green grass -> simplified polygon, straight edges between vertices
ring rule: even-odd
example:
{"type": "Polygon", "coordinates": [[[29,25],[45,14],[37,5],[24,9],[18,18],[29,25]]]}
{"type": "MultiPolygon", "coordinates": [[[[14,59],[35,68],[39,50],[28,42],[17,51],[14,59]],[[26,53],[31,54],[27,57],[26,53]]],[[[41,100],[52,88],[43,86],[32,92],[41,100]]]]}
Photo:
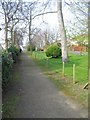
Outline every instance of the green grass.
{"type": "Polygon", "coordinates": [[[12,118],[14,115],[15,110],[17,102],[18,102],[19,98],[19,96],[17,96],[13,95],[13,96],[8,97],[5,103],[5,105],[4,103],[2,108],[3,112],[3,118],[12,118]]]}
{"type": "Polygon", "coordinates": [[[32,58],[38,66],[40,66],[43,71],[43,73],[47,75],[50,79],[57,87],[58,89],[63,91],[66,95],[70,96],[70,98],[78,102],[82,105],[87,109],[88,107],[88,93],[86,89],[84,91],[83,87],[88,81],[88,57],[87,55],[83,55],[83,56],[73,54],[69,54],[69,62],[67,63],[65,63],[65,75],[63,78],[62,73],[62,62],[61,58],[47,58],[45,53],[43,52],[34,52],[33,51],[32,56],[29,51],[28,53],[32,58]],[[77,65],[76,66],[76,79],[77,83],[75,84],[73,84],[73,79],[72,74],[73,76],[72,68],[73,70],[73,64],[77,65]]]}
{"type": "MultiPolygon", "coordinates": [[[[84,84],[87,83],[88,79],[88,57],[87,55],[83,55],[83,56],[73,54],[69,54],[69,62],[67,63],[65,63],[65,76],[72,78],[73,78],[73,64],[77,65],[76,66],[76,81],[80,83],[80,84],[84,84]]],[[[33,52],[32,54],[32,58],[36,60],[37,64],[38,64],[43,67],[43,68],[48,70],[49,71],[56,71],[62,74],[62,62],[61,58],[55,58],[57,59],[53,58],[54,59],[50,58],[47,58],[45,53],[43,52],[33,52]]]]}
{"type": "Polygon", "coordinates": [[[2,109],[3,113],[3,115],[2,113],[3,118],[13,118],[15,115],[15,113],[17,105],[21,98],[18,92],[18,86],[16,85],[20,84],[21,77],[19,71],[14,69],[18,66],[14,66],[12,74],[12,81],[10,81],[6,89],[5,90],[6,92],[2,94],[4,94],[3,103],[2,109]]]}

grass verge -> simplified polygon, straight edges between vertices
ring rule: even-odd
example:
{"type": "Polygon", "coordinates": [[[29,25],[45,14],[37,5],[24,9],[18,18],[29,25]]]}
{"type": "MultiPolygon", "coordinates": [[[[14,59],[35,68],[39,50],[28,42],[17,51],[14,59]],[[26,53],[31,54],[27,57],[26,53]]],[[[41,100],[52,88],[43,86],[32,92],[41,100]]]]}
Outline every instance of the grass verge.
{"type": "Polygon", "coordinates": [[[5,90],[3,90],[3,96],[2,100],[3,98],[2,104],[3,102],[2,111],[3,111],[2,116],[4,118],[13,118],[15,115],[15,113],[18,102],[20,99],[19,90],[18,92],[19,88],[20,76],[19,70],[18,72],[18,64],[15,64],[13,68],[12,77],[12,81],[10,81],[10,82],[5,90]],[[14,69],[16,69],[17,67],[17,70],[14,69]]]}
{"type": "Polygon", "coordinates": [[[19,96],[11,95],[13,96],[9,96],[3,105],[2,109],[3,111],[3,118],[13,118],[16,106],[17,103],[19,99],[19,96]]]}

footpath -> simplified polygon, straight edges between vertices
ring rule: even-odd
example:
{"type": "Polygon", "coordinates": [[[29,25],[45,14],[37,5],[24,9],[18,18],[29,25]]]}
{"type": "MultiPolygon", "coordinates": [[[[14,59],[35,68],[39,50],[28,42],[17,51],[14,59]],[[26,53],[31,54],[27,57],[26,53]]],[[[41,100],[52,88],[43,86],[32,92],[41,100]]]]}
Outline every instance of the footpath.
{"type": "Polygon", "coordinates": [[[81,118],[86,117],[83,113],[83,111],[80,111],[77,106],[70,101],[62,92],[63,91],[58,91],[58,90],[54,84],[49,80],[47,76],[46,77],[37,65],[34,62],[26,53],[22,53],[21,56],[21,60],[18,65],[17,70],[19,67],[20,79],[21,79],[19,83],[19,91],[20,99],[17,105],[14,118],[81,118]]]}

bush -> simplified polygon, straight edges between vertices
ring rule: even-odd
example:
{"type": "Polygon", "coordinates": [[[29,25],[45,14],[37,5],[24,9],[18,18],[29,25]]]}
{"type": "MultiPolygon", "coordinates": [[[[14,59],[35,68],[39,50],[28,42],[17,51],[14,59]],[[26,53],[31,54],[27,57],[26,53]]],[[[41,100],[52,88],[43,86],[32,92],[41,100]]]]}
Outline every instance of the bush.
{"type": "Polygon", "coordinates": [[[12,54],[12,58],[14,61],[15,64],[16,62],[18,54],[19,56],[20,50],[20,49],[15,46],[10,46],[10,48],[8,48],[8,52],[11,52],[12,54]]]}
{"type": "Polygon", "coordinates": [[[5,87],[8,83],[11,78],[11,70],[13,62],[13,60],[9,58],[9,53],[5,52],[3,52],[2,55],[2,86],[5,87]]]}
{"type": "Polygon", "coordinates": [[[48,57],[57,58],[61,56],[61,51],[60,47],[56,44],[53,44],[49,46],[46,50],[46,56],[48,57]]]}
{"type": "Polygon", "coordinates": [[[15,46],[10,46],[10,48],[8,48],[8,51],[3,51],[2,54],[2,87],[6,87],[10,80],[11,80],[12,76],[12,70],[13,62],[16,62],[17,56],[19,55],[20,51],[20,49],[15,46]]]}
{"type": "Polygon", "coordinates": [[[28,45],[27,47],[27,51],[35,51],[35,45],[33,43],[32,45],[28,45]]]}

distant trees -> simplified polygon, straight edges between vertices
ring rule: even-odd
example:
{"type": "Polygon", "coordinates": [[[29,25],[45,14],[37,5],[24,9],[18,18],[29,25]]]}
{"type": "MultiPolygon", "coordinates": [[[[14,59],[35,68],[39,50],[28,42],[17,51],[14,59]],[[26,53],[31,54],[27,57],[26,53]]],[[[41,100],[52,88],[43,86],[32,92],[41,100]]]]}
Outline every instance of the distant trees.
{"type": "Polygon", "coordinates": [[[43,48],[45,45],[45,37],[42,30],[40,29],[36,29],[33,34],[33,37],[32,42],[35,46],[36,50],[43,49],[43,48]]]}
{"type": "Polygon", "coordinates": [[[87,34],[88,32],[88,2],[87,2],[84,0],[83,1],[83,2],[79,0],[76,1],[72,0],[73,1],[69,1],[68,4],[65,0],[66,5],[71,12],[73,16],[73,21],[69,21],[70,25],[68,26],[69,25],[66,26],[67,30],[67,33],[69,34],[67,34],[69,38],[71,38],[76,37],[80,35],[87,34]]]}
{"type": "Polygon", "coordinates": [[[75,1],[74,0],[70,1],[65,1],[66,5],[66,8],[67,6],[70,11],[71,11],[73,19],[67,22],[71,24],[68,25],[67,23],[66,28],[67,37],[69,41],[69,43],[72,42],[77,44],[81,46],[86,46],[87,48],[88,42],[88,2],[87,2],[84,0],[83,1],[83,2],[79,0],[75,1]]]}
{"type": "Polygon", "coordinates": [[[34,11],[36,7],[37,3],[37,1],[33,1],[35,2],[27,2],[29,3],[26,2],[22,3],[22,10],[21,11],[22,17],[26,25],[26,28],[28,25],[28,33],[29,41],[29,45],[31,45],[31,41],[32,37],[31,39],[32,33],[32,22],[34,11]]]}
{"type": "MultiPolygon", "coordinates": [[[[33,23],[34,19],[40,16],[51,13],[55,13],[57,11],[50,11],[44,12],[45,7],[44,4],[40,4],[40,2],[38,2],[37,0],[33,2],[30,2],[26,3],[28,2],[22,3],[22,11],[21,12],[24,19],[24,23],[25,21],[27,28],[28,26],[28,31],[29,45],[33,44],[32,43],[33,37],[34,39],[36,38],[32,36],[36,36],[36,33],[33,31],[37,30],[37,28],[33,28],[33,23]]],[[[38,33],[37,40],[39,36],[39,35],[38,33]]]]}
{"type": "MultiPolygon", "coordinates": [[[[49,28],[50,29],[42,30],[42,29],[37,29],[33,32],[33,35],[32,35],[32,42],[36,46],[36,50],[40,48],[40,49],[43,49],[43,48],[46,49],[51,44],[55,42],[58,42],[57,40],[58,39],[58,34],[54,32],[56,32],[49,28]]],[[[59,42],[60,42],[60,41],[59,42]]]]}
{"type": "Polygon", "coordinates": [[[23,45],[23,39],[25,32],[25,30],[24,29],[16,28],[15,27],[14,34],[14,42],[13,42],[15,46],[16,44],[19,48],[20,45],[23,45]]]}

